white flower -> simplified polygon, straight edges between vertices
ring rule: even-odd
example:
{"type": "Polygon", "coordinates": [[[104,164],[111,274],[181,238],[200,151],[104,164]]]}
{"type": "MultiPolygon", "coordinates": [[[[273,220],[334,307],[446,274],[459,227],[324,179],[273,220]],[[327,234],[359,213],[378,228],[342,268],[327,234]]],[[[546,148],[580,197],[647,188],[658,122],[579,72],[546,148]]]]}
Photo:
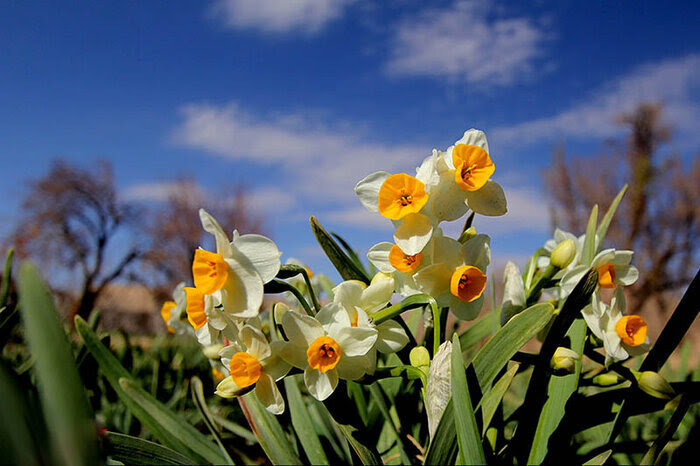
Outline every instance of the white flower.
{"type": "Polygon", "coordinates": [[[526,308],[526,293],[522,276],[519,269],[514,263],[509,261],[506,265],[504,271],[504,288],[500,320],[502,325],[506,323],[509,319],[526,308]]]}
{"type": "Polygon", "coordinates": [[[582,314],[589,328],[594,335],[603,341],[606,357],[606,366],[615,361],[625,360],[630,356],[642,354],[649,350],[649,340],[647,334],[647,324],[641,317],[633,315],[624,315],[625,309],[625,301],[623,287],[617,287],[609,306],[602,301],[598,292],[593,294],[591,303],[582,309],[582,314]]]}
{"type": "Polygon", "coordinates": [[[291,367],[279,357],[279,352],[284,343],[280,341],[269,343],[262,332],[251,325],[244,325],[241,329],[239,335],[240,344],[236,344],[223,348],[219,353],[223,364],[230,374],[218,384],[216,394],[225,398],[231,398],[244,393],[254,386],[256,394],[261,403],[273,414],[280,414],[284,411],[285,405],[284,400],[275,383],[286,375],[291,367]]]}
{"type": "Polygon", "coordinates": [[[222,305],[225,313],[234,318],[241,319],[254,317],[258,314],[263,298],[263,285],[273,279],[279,271],[281,254],[274,242],[263,236],[254,234],[240,236],[237,231],[233,231],[233,241],[229,242],[228,238],[217,221],[201,208],[200,217],[204,229],[215,237],[217,253],[213,253],[202,249],[196,250],[193,265],[194,284],[204,295],[215,294],[216,303],[222,305]]]}
{"type": "Polygon", "coordinates": [[[282,320],[282,327],[289,341],[285,343],[280,352],[280,356],[291,365],[304,370],[304,381],[309,391],[317,400],[322,401],[329,397],[336,388],[339,378],[351,380],[359,379],[368,372],[367,354],[375,344],[377,337],[377,330],[370,328],[352,327],[348,314],[339,304],[331,303],[323,307],[315,318],[290,311],[286,312],[282,320]]]}
{"type": "MultiPolygon", "coordinates": [[[[606,249],[597,254],[591,264],[591,268],[598,268],[598,286],[604,288],[614,288],[620,286],[628,286],[634,283],[638,278],[639,274],[638,269],[630,264],[633,253],[633,251],[625,250],[606,249]]],[[[589,270],[589,266],[579,265],[569,269],[562,277],[559,286],[561,295],[560,299],[564,298],[570,294],[581,279],[589,270]]]]}

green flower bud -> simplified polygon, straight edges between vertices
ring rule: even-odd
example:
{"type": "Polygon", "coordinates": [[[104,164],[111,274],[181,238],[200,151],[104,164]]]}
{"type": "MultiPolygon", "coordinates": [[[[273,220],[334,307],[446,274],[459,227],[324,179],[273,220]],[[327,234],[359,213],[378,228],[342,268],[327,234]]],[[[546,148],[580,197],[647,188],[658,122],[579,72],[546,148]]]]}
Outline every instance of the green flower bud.
{"type": "Polygon", "coordinates": [[[675,396],[675,392],[669,383],[662,376],[655,372],[651,371],[638,372],[634,371],[633,373],[638,383],[639,388],[646,393],[656,398],[665,399],[671,399],[675,396]]]}
{"type": "Polygon", "coordinates": [[[565,268],[572,262],[576,255],[576,243],[571,239],[566,239],[557,245],[552,252],[550,258],[550,263],[556,267],[560,268],[565,268]]]}
{"type": "Polygon", "coordinates": [[[472,226],[465,230],[460,236],[458,240],[459,242],[463,244],[467,242],[469,240],[477,236],[477,232],[476,228],[472,226]]]}
{"type": "Polygon", "coordinates": [[[204,354],[208,359],[217,360],[219,359],[219,351],[223,350],[223,345],[217,344],[218,345],[214,345],[208,346],[203,348],[203,352],[204,354]]]}
{"type": "Polygon", "coordinates": [[[592,382],[596,385],[603,387],[615,385],[621,382],[622,378],[615,373],[607,372],[593,377],[592,382]]]}
{"type": "Polygon", "coordinates": [[[562,347],[558,347],[555,352],[550,362],[552,369],[569,373],[573,373],[575,369],[575,364],[580,358],[579,354],[570,349],[562,347]]]}
{"type": "Polygon", "coordinates": [[[413,348],[410,352],[409,357],[410,362],[413,367],[422,368],[420,369],[429,367],[430,363],[430,356],[428,350],[423,346],[418,346],[413,348]]]}

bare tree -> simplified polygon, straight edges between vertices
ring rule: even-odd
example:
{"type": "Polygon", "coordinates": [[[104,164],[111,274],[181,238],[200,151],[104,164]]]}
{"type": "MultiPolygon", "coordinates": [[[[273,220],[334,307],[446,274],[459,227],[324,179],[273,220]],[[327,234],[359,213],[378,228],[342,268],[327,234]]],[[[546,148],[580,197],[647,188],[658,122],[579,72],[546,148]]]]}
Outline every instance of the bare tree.
{"type": "Polygon", "coordinates": [[[246,199],[244,186],[239,185],[230,192],[207,193],[201,189],[192,178],[180,178],[173,183],[176,187],[163,203],[157,205],[152,208],[151,221],[147,227],[151,246],[144,257],[152,270],[153,283],[148,284],[154,289],[158,300],[168,296],[178,282],[191,280],[191,268],[194,251],[199,247],[211,241],[210,235],[202,229],[198,212],[200,208],[204,208],[215,217],[226,231],[231,232],[235,228],[241,233],[261,233],[263,229],[263,218],[251,211],[246,199]]]}
{"type": "Polygon", "coordinates": [[[597,157],[578,157],[567,161],[561,149],[556,152],[552,166],[545,173],[546,185],[553,195],[555,221],[574,232],[582,232],[593,204],[598,204],[604,211],[625,182],[630,186],[607,235],[607,241],[616,248],[635,250],[634,264],[640,269],[640,277],[630,295],[632,309],[641,309],[650,299],[656,299],[660,308],[664,311],[663,292],[676,290],[689,283],[695,272],[700,234],[700,158],[696,157],[691,164],[686,164],[676,155],[660,159],[657,149],[670,139],[670,129],[661,123],[661,104],[642,104],[633,113],[621,115],[619,122],[628,128],[629,134],[625,142],[612,147],[610,151],[597,157]]]}
{"type": "Polygon", "coordinates": [[[131,264],[139,258],[142,253],[137,245],[112,244],[116,236],[136,222],[138,217],[134,208],[118,200],[111,165],[106,161],[100,161],[92,170],[74,166],[62,160],[54,160],[45,176],[30,182],[28,195],[24,199],[20,221],[11,238],[19,257],[30,257],[41,265],[50,275],[49,279],[53,286],[60,288],[57,283],[63,282],[63,291],[72,294],[77,290],[78,294],[71,311],[85,317],[92,310],[98,297],[109,283],[123,276],[131,264]]]}

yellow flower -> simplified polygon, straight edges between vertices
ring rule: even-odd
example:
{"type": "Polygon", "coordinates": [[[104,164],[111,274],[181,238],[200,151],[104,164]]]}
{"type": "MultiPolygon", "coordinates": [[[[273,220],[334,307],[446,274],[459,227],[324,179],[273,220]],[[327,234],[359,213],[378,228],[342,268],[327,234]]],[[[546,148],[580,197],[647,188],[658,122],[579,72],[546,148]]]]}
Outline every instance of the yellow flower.
{"type": "Polygon", "coordinates": [[[473,266],[465,265],[456,269],[453,273],[450,282],[450,292],[461,301],[466,302],[471,302],[479,298],[482,294],[485,288],[487,277],[479,268],[473,266]]]}
{"type": "Polygon", "coordinates": [[[183,287],[186,294],[186,311],[188,318],[188,320],[195,330],[198,330],[206,324],[207,318],[205,311],[205,306],[204,293],[195,287],[183,287]]]}
{"type": "Polygon", "coordinates": [[[388,176],[379,189],[378,198],[378,209],[381,215],[392,220],[398,220],[412,213],[418,213],[428,201],[428,195],[425,191],[425,185],[415,177],[402,173],[388,176]]]}
{"type": "Polygon", "coordinates": [[[455,168],[455,181],[464,191],[476,191],[483,187],[495,171],[495,166],[485,149],[476,145],[462,144],[458,144],[454,146],[452,154],[453,163],[455,168]]]}
{"type": "Polygon", "coordinates": [[[166,301],[162,306],[160,313],[162,318],[165,323],[169,333],[175,333],[175,331],[169,324],[170,319],[172,314],[172,310],[176,308],[177,304],[173,301],[166,301]]]}
{"type": "Polygon", "coordinates": [[[388,258],[391,265],[400,272],[407,273],[415,271],[421,264],[423,255],[420,251],[418,254],[411,255],[405,254],[397,245],[393,245],[390,250],[388,258]]]}
{"type": "Polygon", "coordinates": [[[198,248],[195,252],[192,268],[195,287],[199,289],[204,294],[210,294],[222,288],[226,282],[229,272],[229,267],[221,254],[215,253],[198,248]]]}
{"type": "Polygon", "coordinates": [[[618,335],[624,343],[630,346],[638,346],[643,344],[646,340],[648,326],[644,319],[636,315],[629,315],[621,317],[617,322],[615,328],[618,335]]]}

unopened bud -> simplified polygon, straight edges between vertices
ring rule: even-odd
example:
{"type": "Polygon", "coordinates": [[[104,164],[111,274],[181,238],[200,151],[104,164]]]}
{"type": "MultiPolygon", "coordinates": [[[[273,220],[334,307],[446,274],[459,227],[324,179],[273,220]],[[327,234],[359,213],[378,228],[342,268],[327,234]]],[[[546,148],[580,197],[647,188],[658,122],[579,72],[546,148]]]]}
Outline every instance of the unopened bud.
{"type": "Polygon", "coordinates": [[[462,233],[459,238],[458,241],[463,244],[465,243],[469,240],[477,236],[477,232],[476,228],[472,226],[467,229],[463,232],[462,233]]]}
{"type": "Polygon", "coordinates": [[[410,352],[409,356],[410,364],[414,367],[421,369],[425,369],[426,373],[428,368],[430,365],[430,356],[428,350],[423,346],[415,346],[410,352]]]}
{"type": "Polygon", "coordinates": [[[603,387],[615,385],[621,382],[621,377],[614,373],[607,372],[593,377],[592,382],[596,385],[603,387]]]}
{"type": "Polygon", "coordinates": [[[571,239],[566,239],[557,245],[552,252],[550,258],[550,263],[556,267],[561,269],[567,267],[572,262],[576,255],[576,243],[571,239]]]}
{"type": "Polygon", "coordinates": [[[204,355],[209,359],[216,360],[220,359],[219,352],[223,349],[223,345],[217,344],[216,345],[212,345],[204,347],[203,350],[204,355]]]}
{"type": "Polygon", "coordinates": [[[648,371],[638,372],[634,371],[633,373],[638,383],[639,388],[646,393],[656,398],[665,399],[671,399],[675,396],[675,392],[671,386],[666,380],[666,379],[657,373],[652,371],[648,371]]]}
{"type": "Polygon", "coordinates": [[[575,369],[575,364],[580,358],[579,354],[572,350],[564,347],[558,347],[555,351],[550,363],[552,369],[569,373],[573,373],[575,369]]]}

